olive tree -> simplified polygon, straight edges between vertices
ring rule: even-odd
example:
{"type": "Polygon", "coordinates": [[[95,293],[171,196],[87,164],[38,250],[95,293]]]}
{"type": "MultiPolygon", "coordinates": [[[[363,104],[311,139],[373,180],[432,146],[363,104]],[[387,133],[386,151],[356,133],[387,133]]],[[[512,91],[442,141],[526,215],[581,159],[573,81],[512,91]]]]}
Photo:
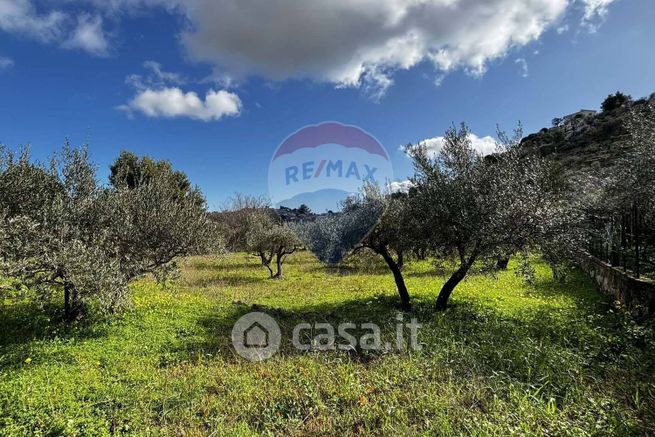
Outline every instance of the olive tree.
{"type": "Polygon", "coordinates": [[[224,203],[220,211],[210,213],[211,217],[217,225],[220,233],[224,238],[227,249],[233,252],[244,251],[248,251],[247,242],[247,237],[249,217],[262,211],[269,208],[270,204],[269,200],[262,196],[256,196],[240,193],[235,193],[224,203]]]}
{"type": "Polygon", "coordinates": [[[58,163],[53,161],[49,167],[31,162],[28,150],[17,156],[9,152],[4,151],[0,173],[0,207],[2,211],[0,226],[0,268],[3,275],[16,277],[43,291],[52,291],[52,287],[64,289],[65,315],[69,319],[80,317],[84,304],[95,303],[106,309],[113,309],[122,304],[125,296],[126,278],[120,268],[120,260],[108,254],[110,236],[105,225],[105,220],[109,211],[108,198],[95,180],[95,170],[88,162],[86,150],[71,150],[66,146],[58,163]]]}
{"type": "Polygon", "coordinates": [[[61,154],[47,166],[31,161],[27,150],[19,155],[4,151],[0,155],[0,274],[15,277],[39,290],[50,293],[63,290],[66,319],[80,318],[90,306],[108,312],[115,311],[127,302],[127,285],[130,280],[146,273],[159,273],[170,270],[170,263],[175,257],[208,250],[214,247],[213,232],[201,197],[196,193],[181,197],[163,175],[132,189],[125,187],[116,189],[104,187],[97,180],[95,167],[89,162],[87,148],[75,149],[65,146],[61,154]]]}
{"type": "Polygon", "coordinates": [[[212,254],[220,253],[223,246],[222,238],[215,223],[209,217],[203,196],[197,188],[190,189],[185,193],[181,192],[177,183],[178,177],[175,172],[164,171],[147,183],[131,189],[120,189],[110,192],[108,201],[111,206],[109,211],[107,228],[116,251],[127,274],[132,278],[151,272],[159,282],[164,284],[171,274],[177,272],[176,259],[187,255],[212,254]]]}
{"type": "Polygon", "coordinates": [[[650,102],[642,107],[632,108],[627,120],[626,125],[629,135],[630,147],[625,155],[619,159],[611,175],[607,188],[608,196],[605,200],[615,209],[623,209],[636,207],[640,210],[646,225],[652,227],[655,223],[655,199],[653,193],[655,193],[655,105],[650,102]]]}
{"type": "Polygon", "coordinates": [[[246,242],[248,251],[259,257],[262,265],[268,269],[271,279],[277,279],[283,277],[282,266],[287,257],[295,252],[302,244],[292,229],[286,224],[281,222],[272,210],[260,210],[259,212],[251,214],[248,218],[248,230],[246,236],[246,242]],[[272,265],[274,261],[276,270],[274,271],[272,265]]]}
{"type": "Polygon", "coordinates": [[[348,196],[342,203],[340,212],[332,212],[291,224],[293,228],[300,237],[305,246],[314,253],[321,262],[330,265],[337,265],[347,253],[355,249],[377,223],[384,209],[383,199],[378,195],[372,195],[374,187],[364,186],[361,193],[348,196]]]}
{"type": "Polygon", "coordinates": [[[109,180],[111,185],[116,188],[128,188],[132,189],[142,185],[147,185],[152,181],[164,178],[179,189],[184,194],[190,191],[193,187],[185,173],[173,169],[172,165],[169,161],[161,160],[156,160],[147,156],[140,157],[133,153],[126,151],[122,151],[119,156],[110,167],[110,171],[109,180]]]}
{"type": "Polygon", "coordinates": [[[393,275],[403,309],[411,309],[410,296],[403,277],[402,271],[405,253],[413,248],[414,237],[417,233],[416,224],[409,208],[408,194],[404,193],[396,193],[379,198],[383,203],[384,211],[378,223],[362,242],[360,246],[368,248],[382,257],[393,275]]]}
{"type": "Polygon", "coordinates": [[[435,157],[422,145],[408,147],[408,151],[414,162],[415,174],[411,180],[413,184],[411,200],[413,213],[427,231],[426,237],[435,253],[447,259],[455,259],[456,268],[441,289],[436,304],[438,310],[445,309],[453,291],[478,261],[488,268],[495,268],[499,257],[536,246],[565,229],[568,215],[561,212],[567,207],[561,176],[552,165],[520,146],[521,130],[517,129],[513,138],[501,133],[497,153],[488,157],[482,156],[472,145],[469,129],[463,123],[460,129],[453,127],[446,132],[443,147],[435,157]]]}

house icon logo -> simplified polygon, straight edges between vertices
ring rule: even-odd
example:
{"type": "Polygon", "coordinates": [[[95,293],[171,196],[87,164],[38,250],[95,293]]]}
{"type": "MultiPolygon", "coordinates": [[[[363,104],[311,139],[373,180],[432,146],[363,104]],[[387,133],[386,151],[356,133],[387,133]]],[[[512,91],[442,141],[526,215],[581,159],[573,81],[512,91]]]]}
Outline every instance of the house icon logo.
{"type": "Polygon", "coordinates": [[[268,333],[264,327],[257,322],[254,322],[244,333],[244,345],[249,348],[265,348],[269,345],[268,333]]]}
{"type": "Polygon", "coordinates": [[[270,316],[264,313],[258,312],[252,312],[241,317],[235,324],[232,331],[231,339],[236,352],[245,359],[252,361],[262,361],[267,359],[274,355],[279,349],[281,338],[281,334],[279,326],[275,320],[270,316]]]}

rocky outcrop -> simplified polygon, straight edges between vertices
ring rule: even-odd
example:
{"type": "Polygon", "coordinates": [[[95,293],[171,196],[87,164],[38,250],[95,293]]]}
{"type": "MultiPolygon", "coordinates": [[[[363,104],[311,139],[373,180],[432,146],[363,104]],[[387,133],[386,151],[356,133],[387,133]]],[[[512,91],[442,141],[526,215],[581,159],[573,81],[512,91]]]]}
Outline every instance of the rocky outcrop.
{"type": "Polygon", "coordinates": [[[628,103],[612,111],[593,114],[586,113],[568,120],[560,125],[549,128],[545,128],[538,132],[527,136],[522,142],[524,147],[537,149],[540,155],[551,158],[561,163],[563,167],[572,170],[600,170],[612,166],[616,159],[622,156],[630,146],[628,133],[625,127],[625,122],[632,108],[637,109],[642,105],[646,105],[649,101],[655,104],[655,93],[649,97],[628,103]]]}

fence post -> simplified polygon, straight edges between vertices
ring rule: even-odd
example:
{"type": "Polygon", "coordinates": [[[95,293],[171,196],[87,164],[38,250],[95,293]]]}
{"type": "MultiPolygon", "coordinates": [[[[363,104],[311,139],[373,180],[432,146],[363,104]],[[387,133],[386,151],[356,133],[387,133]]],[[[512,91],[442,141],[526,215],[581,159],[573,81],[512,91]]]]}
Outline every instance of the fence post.
{"type": "Polygon", "coordinates": [[[626,224],[627,220],[627,216],[625,210],[621,210],[621,215],[621,263],[625,274],[627,270],[626,250],[627,246],[627,226],[626,224]]]}
{"type": "Polygon", "coordinates": [[[635,234],[635,272],[636,278],[640,278],[640,219],[639,210],[635,202],[634,207],[635,234]]]}

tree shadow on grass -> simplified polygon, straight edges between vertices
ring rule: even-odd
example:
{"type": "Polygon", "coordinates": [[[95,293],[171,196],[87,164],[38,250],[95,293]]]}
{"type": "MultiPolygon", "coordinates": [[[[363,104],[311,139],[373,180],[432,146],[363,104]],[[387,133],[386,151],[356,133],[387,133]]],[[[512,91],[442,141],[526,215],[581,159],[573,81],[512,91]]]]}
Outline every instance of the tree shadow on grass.
{"type": "Polygon", "coordinates": [[[448,279],[449,273],[448,271],[439,271],[432,269],[434,270],[420,271],[408,271],[403,273],[406,278],[434,278],[443,279],[444,282],[448,279]]]}
{"type": "MultiPolygon", "coordinates": [[[[529,345],[546,341],[553,348],[577,348],[585,340],[579,337],[579,325],[586,323],[585,311],[575,323],[566,323],[547,306],[528,308],[519,314],[504,314],[475,303],[457,301],[444,312],[435,312],[433,300],[414,298],[412,312],[403,312],[399,306],[397,296],[380,295],[372,298],[334,303],[323,303],[292,309],[286,309],[254,304],[234,303],[214,315],[202,318],[198,322],[203,334],[192,341],[181,344],[171,352],[178,355],[178,359],[205,354],[222,357],[231,360],[242,360],[235,353],[231,343],[231,330],[238,319],[249,312],[263,312],[274,318],[281,328],[283,341],[279,356],[288,357],[308,353],[294,348],[291,341],[293,328],[300,323],[308,323],[313,326],[317,323],[329,323],[337,333],[338,324],[346,322],[354,323],[360,327],[362,323],[374,323],[380,327],[383,342],[395,341],[397,317],[401,314],[403,323],[409,323],[411,318],[416,318],[423,326],[421,334],[425,335],[427,348],[419,353],[433,355],[437,349],[460,342],[464,347],[475,349],[476,345],[484,345],[483,349],[489,356],[480,357],[480,362],[492,362],[498,351],[508,348],[508,344],[521,345],[526,345],[523,351],[514,350],[513,354],[528,355],[534,352],[529,345]],[[572,341],[578,337],[580,341],[572,341]]],[[[355,361],[369,362],[386,355],[390,351],[363,351],[359,348],[350,352],[327,351],[322,354],[344,355],[355,361]]],[[[315,329],[306,332],[311,338],[325,331],[315,329]]],[[[360,329],[355,331],[356,336],[370,332],[360,329]]],[[[493,370],[507,370],[501,366],[493,370]]]]}
{"type": "Polygon", "coordinates": [[[232,274],[227,275],[218,273],[218,274],[207,276],[196,276],[188,275],[183,277],[178,280],[178,283],[186,287],[197,288],[205,288],[215,286],[237,286],[259,284],[270,279],[266,275],[266,271],[262,269],[260,275],[232,274]]]}
{"type": "Polygon", "coordinates": [[[245,261],[241,262],[231,262],[227,263],[219,261],[213,262],[206,262],[190,261],[186,266],[187,269],[191,271],[215,271],[220,268],[241,269],[251,269],[260,265],[259,261],[257,259],[253,258],[252,262],[245,261]]]}
{"type": "Polygon", "coordinates": [[[106,325],[91,317],[81,321],[70,323],[64,321],[62,307],[53,303],[49,303],[42,306],[37,305],[33,300],[22,299],[0,305],[0,354],[0,367],[6,367],[31,350],[33,343],[41,341],[46,342],[56,340],[64,341],[74,338],[78,340],[103,337],[106,332],[106,325]]]}
{"type": "MultiPolygon", "coordinates": [[[[359,370],[386,373],[385,365],[398,366],[408,365],[408,379],[415,377],[425,378],[425,384],[441,384],[475,390],[485,390],[478,401],[491,407],[497,395],[502,401],[516,404],[515,393],[524,392],[531,402],[541,402],[545,408],[552,403],[563,409],[577,404],[581,389],[586,395],[614,399],[624,409],[633,407],[625,399],[626,389],[634,390],[633,384],[648,384],[648,373],[642,369],[655,364],[652,351],[635,352],[628,344],[616,344],[615,340],[622,332],[609,315],[600,314],[593,322],[582,311],[564,319],[547,305],[534,305],[517,314],[508,313],[485,306],[476,301],[457,301],[444,312],[434,313],[432,300],[415,299],[413,312],[403,312],[398,308],[396,296],[379,296],[372,298],[332,303],[311,304],[292,309],[255,305],[236,304],[218,308],[215,313],[198,320],[200,334],[170,349],[162,361],[161,366],[183,365],[188,362],[208,362],[212,365],[234,365],[234,372],[252,372],[253,378],[262,370],[259,364],[249,362],[237,355],[231,344],[231,331],[234,324],[241,316],[254,311],[267,313],[277,321],[282,331],[282,348],[266,365],[266,372],[278,378],[293,378],[295,358],[307,357],[320,366],[354,365],[359,370]],[[418,334],[423,350],[406,352],[388,351],[339,350],[320,352],[308,352],[295,349],[291,343],[292,328],[299,323],[329,323],[335,327],[342,322],[362,323],[371,322],[380,325],[384,343],[395,338],[396,317],[401,312],[405,323],[414,316],[423,325],[418,334]],[[624,379],[615,378],[617,370],[628,369],[624,379]],[[635,362],[643,368],[635,370],[635,362]]],[[[395,382],[401,386],[406,381],[400,376],[395,382]]],[[[324,330],[306,331],[313,336],[324,330]]],[[[306,384],[315,384],[321,381],[311,380],[306,384]]],[[[354,330],[354,335],[359,336],[361,331],[354,330]]]]}
{"type": "Polygon", "coordinates": [[[363,267],[358,266],[340,265],[331,266],[329,265],[314,265],[303,271],[310,273],[322,273],[333,276],[348,276],[353,275],[370,276],[391,275],[389,268],[385,266],[379,266],[375,265],[363,267]]]}
{"type": "Polygon", "coordinates": [[[558,281],[551,278],[538,278],[528,288],[528,295],[535,296],[545,299],[562,298],[571,299],[577,309],[587,313],[601,312],[605,312],[611,307],[611,299],[596,288],[590,280],[586,277],[582,271],[576,269],[563,281],[558,281]]]}
{"type": "MultiPolygon", "coordinates": [[[[168,352],[178,355],[178,359],[183,360],[201,355],[221,356],[229,360],[242,360],[235,352],[232,346],[231,333],[234,324],[244,315],[253,312],[263,312],[274,318],[280,327],[282,334],[282,343],[279,356],[291,356],[305,353],[294,348],[291,341],[294,327],[301,323],[308,323],[313,326],[317,323],[328,323],[332,325],[336,333],[339,323],[356,323],[359,327],[363,323],[374,323],[380,326],[384,339],[395,336],[396,316],[403,313],[404,321],[408,322],[411,317],[421,317],[429,312],[430,303],[417,301],[412,312],[403,312],[399,306],[397,297],[380,295],[370,299],[349,301],[337,304],[319,304],[293,309],[286,309],[256,304],[250,305],[239,302],[235,302],[226,308],[222,308],[214,315],[202,318],[198,322],[203,333],[201,337],[180,345],[168,352]]],[[[374,351],[352,351],[348,352],[332,352],[361,361],[367,361],[379,354],[374,351]]],[[[323,332],[315,330],[315,335],[323,332]]]]}

